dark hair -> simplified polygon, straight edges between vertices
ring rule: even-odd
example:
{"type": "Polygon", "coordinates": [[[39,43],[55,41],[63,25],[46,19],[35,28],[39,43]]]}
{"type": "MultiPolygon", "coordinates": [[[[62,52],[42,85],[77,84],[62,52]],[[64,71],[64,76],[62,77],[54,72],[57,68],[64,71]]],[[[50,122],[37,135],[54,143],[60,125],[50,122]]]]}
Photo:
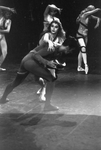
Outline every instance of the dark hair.
{"type": "Polygon", "coordinates": [[[12,15],[12,12],[8,11],[6,11],[4,16],[5,16],[6,19],[11,19],[12,15]]]}
{"type": "Polygon", "coordinates": [[[66,37],[66,34],[59,19],[55,17],[54,18],[52,22],[51,22],[47,28],[47,30],[43,31],[40,35],[39,39],[41,39],[42,36],[46,33],[50,32],[51,25],[54,23],[58,24],[59,28],[57,35],[58,37],[64,39],[65,41],[66,37]]]}
{"type": "Polygon", "coordinates": [[[0,10],[0,16],[4,17],[6,19],[11,19],[12,15],[12,12],[11,12],[7,10],[0,10]]]}
{"type": "Polygon", "coordinates": [[[51,25],[54,23],[58,24],[59,27],[57,35],[59,37],[65,39],[65,32],[59,19],[58,18],[54,18],[54,20],[49,24],[48,31],[50,31],[51,25]]]}

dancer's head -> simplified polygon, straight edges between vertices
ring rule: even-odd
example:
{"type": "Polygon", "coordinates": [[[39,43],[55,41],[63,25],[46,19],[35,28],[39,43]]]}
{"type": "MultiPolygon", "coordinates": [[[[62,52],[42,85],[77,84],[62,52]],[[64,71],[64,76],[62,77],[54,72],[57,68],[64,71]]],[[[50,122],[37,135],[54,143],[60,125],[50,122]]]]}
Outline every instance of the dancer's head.
{"type": "Polygon", "coordinates": [[[62,10],[62,9],[57,7],[56,5],[52,4],[50,5],[52,9],[50,9],[50,15],[55,16],[56,14],[60,14],[62,10]]]}
{"type": "Polygon", "coordinates": [[[54,16],[54,20],[50,23],[49,27],[49,31],[54,34],[58,34],[56,35],[62,38],[65,38],[65,32],[59,19],[55,17],[54,16]]]}
{"type": "Polygon", "coordinates": [[[89,5],[86,9],[89,11],[91,11],[95,9],[95,6],[91,5],[89,5]]]}
{"type": "Polygon", "coordinates": [[[81,11],[80,15],[81,15],[89,11],[91,11],[95,9],[95,6],[91,5],[88,5],[85,9],[81,11]]]}
{"type": "Polygon", "coordinates": [[[6,9],[7,8],[3,9],[0,9],[0,16],[4,17],[6,19],[11,19],[12,15],[16,13],[16,10],[14,8],[10,8],[6,9]]]}
{"type": "Polygon", "coordinates": [[[8,11],[6,11],[5,10],[4,15],[6,19],[11,19],[12,15],[12,12],[8,11]]]}

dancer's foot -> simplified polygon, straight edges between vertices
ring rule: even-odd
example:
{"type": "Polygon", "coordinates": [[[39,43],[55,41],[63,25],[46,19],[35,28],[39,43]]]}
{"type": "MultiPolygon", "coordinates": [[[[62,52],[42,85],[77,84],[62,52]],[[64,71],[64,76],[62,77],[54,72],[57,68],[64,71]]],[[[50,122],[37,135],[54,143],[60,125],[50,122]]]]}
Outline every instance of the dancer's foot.
{"type": "Polygon", "coordinates": [[[84,69],[80,66],[78,66],[77,69],[78,72],[83,71],[85,71],[85,69],[84,69]]]}
{"type": "Polygon", "coordinates": [[[6,71],[6,69],[1,67],[0,66],[0,71],[6,71]]]}
{"type": "Polygon", "coordinates": [[[0,104],[4,104],[10,101],[9,100],[8,98],[4,99],[3,96],[0,100],[0,104]]]}
{"type": "Polygon", "coordinates": [[[56,71],[57,70],[53,69],[48,68],[48,69],[53,77],[56,78],[56,71]]]}
{"type": "Polygon", "coordinates": [[[55,111],[59,110],[59,107],[51,105],[52,104],[47,104],[49,105],[45,105],[44,110],[45,111],[55,111]]]}
{"type": "Polygon", "coordinates": [[[40,88],[37,92],[37,95],[39,95],[39,101],[42,102],[46,101],[46,96],[45,98],[46,91],[46,87],[42,87],[44,88],[40,88]]]}
{"type": "Polygon", "coordinates": [[[41,102],[45,102],[46,100],[46,99],[45,95],[41,94],[40,93],[39,100],[41,102]]]}
{"type": "Polygon", "coordinates": [[[66,65],[65,61],[64,63],[60,63],[56,58],[55,62],[56,62],[57,69],[64,69],[64,68],[66,65]]]}
{"type": "Polygon", "coordinates": [[[85,64],[85,74],[88,74],[89,69],[87,64],[86,66],[85,64]]]}
{"type": "Polygon", "coordinates": [[[60,63],[56,58],[55,61],[57,64],[58,65],[62,66],[66,66],[66,65],[65,61],[64,63],[60,63]]]}
{"type": "Polygon", "coordinates": [[[42,90],[42,88],[41,88],[37,91],[37,95],[40,95],[42,90]]]}

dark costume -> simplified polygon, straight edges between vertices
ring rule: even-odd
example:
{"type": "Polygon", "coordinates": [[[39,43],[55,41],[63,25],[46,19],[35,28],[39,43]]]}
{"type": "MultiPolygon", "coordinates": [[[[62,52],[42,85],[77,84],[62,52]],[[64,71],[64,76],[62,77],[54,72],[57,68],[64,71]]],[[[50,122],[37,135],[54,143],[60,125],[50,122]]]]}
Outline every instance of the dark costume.
{"type": "Polygon", "coordinates": [[[27,76],[30,72],[31,73],[37,77],[35,78],[39,80],[39,76],[40,77],[50,82],[51,81],[52,81],[56,80],[57,76],[54,77],[49,70],[48,71],[49,66],[47,66],[48,61],[48,57],[51,58],[53,57],[50,57],[50,54],[53,54],[57,52],[58,51],[52,52],[54,51],[47,51],[48,45],[48,43],[47,43],[43,41],[43,42],[32,50],[22,59],[19,70],[18,69],[17,75],[14,81],[7,86],[2,98],[1,99],[1,103],[6,100],[6,98],[11,91],[16,87],[23,82],[23,81],[27,76]]]}

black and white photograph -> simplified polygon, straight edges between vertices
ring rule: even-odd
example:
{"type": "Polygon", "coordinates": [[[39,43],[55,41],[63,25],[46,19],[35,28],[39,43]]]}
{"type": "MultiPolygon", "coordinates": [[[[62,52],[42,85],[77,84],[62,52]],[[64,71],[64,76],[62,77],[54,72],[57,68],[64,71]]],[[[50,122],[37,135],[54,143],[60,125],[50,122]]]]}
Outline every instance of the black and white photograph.
{"type": "Polygon", "coordinates": [[[0,150],[101,150],[101,0],[0,0],[0,150]]]}

